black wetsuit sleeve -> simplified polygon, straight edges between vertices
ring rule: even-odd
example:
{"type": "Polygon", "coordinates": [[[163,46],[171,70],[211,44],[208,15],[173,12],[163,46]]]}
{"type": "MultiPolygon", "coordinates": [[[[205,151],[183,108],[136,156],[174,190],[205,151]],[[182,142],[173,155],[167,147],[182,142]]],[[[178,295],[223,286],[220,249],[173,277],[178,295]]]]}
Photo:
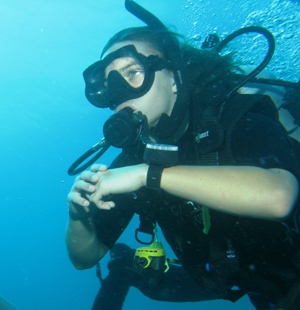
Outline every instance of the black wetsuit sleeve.
{"type": "Polygon", "coordinates": [[[134,214],[133,206],[129,195],[119,195],[111,198],[116,204],[115,208],[108,210],[97,210],[97,213],[95,215],[95,223],[98,237],[110,250],[116,242],[120,236],[124,231],[131,220],[134,214]]]}
{"type": "Polygon", "coordinates": [[[159,284],[156,288],[150,288],[144,276],[142,280],[135,277],[135,283],[132,283],[132,287],[133,286],[140,290],[143,294],[151,299],[158,301],[173,302],[192,302],[212,300],[218,299],[218,296],[212,293],[205,290],[195,282],[187,272],[180,266],[170,265],[170,269],[164,274],[159,284]]]}
{"type": "Polygon", "coordinates": [[[121,310],[124,302],[129,290],[130,286],[130,280],[126,274],[121,273],[111,272],[102,282],[101,287],[95,299],[94,304],[92,310],[121,310]]]}
{"type": "Polygon", "coordinates": [[[232,141],[231,141],[233,156],[238,166],[239,165],[245,165],[256,166],[268,169],[271,168],[280,168],[292,172],[299,180],[300,174],[300,168],[293,150],[282,127],[279,123],[264,115],[255,113],[248,113],[238,124],[232,134],[232,141]]]}
{"type": "Polygon", "coordinates": [[[219,298],[214,294],[206,291],[198,285],[194,281],[190,276],[181,266],[171,265],[169,270],[165,273],[162,272],[159,283],[158,285],[153,286],[153,277],[157,271],[152,270],[148,270],[140,274],[136,273],[133,268],[133,254],[131,259],[118,259],[110,261],[108,265],[109,274],[102,282],[101,287],[96,297],[92,310],[121,310],[127,294],[131,286],[135,287],[144,295],[149,298],[157,301],[174,302],[194,302],[212,300],[219,298]]]}

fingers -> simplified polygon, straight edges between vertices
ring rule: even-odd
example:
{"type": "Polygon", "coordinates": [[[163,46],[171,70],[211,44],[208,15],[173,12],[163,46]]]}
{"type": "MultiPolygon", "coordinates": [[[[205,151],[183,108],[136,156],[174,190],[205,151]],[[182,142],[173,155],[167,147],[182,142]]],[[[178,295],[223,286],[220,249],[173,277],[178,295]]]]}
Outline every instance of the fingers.
{"type": "Polygon", "coordinates": [[[94,193],[96,189],[96,186],[93,184],[86,181],[79,179],[81,180],[76,181],[73,186],[71,191],[77,192],[83,195],[88,195],[94,193]]]}
{"type": "Polygon", "coordinates": [[[72,188],[70,193],[68,195],[68,200],[70,204],[70,208],[73,205],[82,206],[87,213],[89,210],[90,203],[89,199],[89,195],[93,194],[95,192],[96,188],[95,186],[81,180],[75,182],[72,188]]]}
{"type": "Polygon", "coordinates": [[[74,183],[68,196],[68,200],[72,208],[72,204],[75,205],[83,207],[86,211],[90,210],[89,209],[90,202],[88,197],[96,191],[96,184],[99,180],[99,176],[97,174],[90,171],[84,171],[81,175],[76,177],[74,183]]]}
{"type": "Polygon", "coordinates": [[[75,179],[75,182],[81,180],[94,184],[98,182],[99,181],[99,177],[96,172],[88,171],[83,171],[85,172],[81,172],[83,173],[75,179]]]}
{"type": "Polygon", "coordinates": [[[95,164],[91,166],[91,171],[95,173],[98,172],[103,172],[107,170],[107,166],[102,164],[95,164]]]}
{"type": "Polygon", "coordinates": [[[96,164],[92,166],[91,171],[85,171],[81,173],[81,175],[77,176],[73,185],[71,191],[68,196],[68,200],[70,205],[70,209],[73,209],[78,211],[78,207],[82,207],[86,212],[90,212],[89,208],[92,202],[99,209],[109,210],[115,206],[114,202],[110,201],[103,201],[103,194],[99,191],[97,194],[97,187],[101,181],[98,172],[103,172],[107,171],[107,166],[100,164],[96,164]]]}
{"type": "Polygon", "coordinates": [[[95,204],[97,208],[104,210],[109,210],[115,207],[115,203],[113,201],[109,201],[97,200],[99,201],[95,201],[94,204],[95,204]]]}
{"type": "Polygon", "coordinates": [[[89,207],[90,203],[89,200],[84,198],[77,193],[70,192],[68,195],[68,199],[70,206],[69,205],[70,210],[74,211],[75,209],[76,213],[78,211],[78,207],[75,206],[79,206],[83,208],[85,212],[89,212],[89,207]]]}

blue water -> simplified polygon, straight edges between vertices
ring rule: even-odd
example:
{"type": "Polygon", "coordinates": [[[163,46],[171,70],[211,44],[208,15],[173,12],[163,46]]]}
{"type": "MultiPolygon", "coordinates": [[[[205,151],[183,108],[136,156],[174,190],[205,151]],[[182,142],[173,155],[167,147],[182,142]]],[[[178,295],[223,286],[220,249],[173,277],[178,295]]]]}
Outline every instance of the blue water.
{"type": "MultiPolygon", "coordinates": [[[[0,89],[0,173],[1,177],[0,200],[0,294],[8,299],[22,310],[46,310],[61,309],[84,310],[90,308],[99,286],[94,270],[80,271],[75,270],[68,259],[64,243],[64,235],[67,218],[67,205],[66,196],[74,179],[66,174],[67,169],[74,160],[102,137],[102,125],[110,112],[98,110],[90,105],[85,98],[82,71],[98,58],[102,47],[110,36],[123,28],[142,24],[124,9],[123,0],[106,1],[102,0],[49,0],[45,1],[29,0],[0,0],[0,70],[1,74],[0,89]]],[[[223,0],[184,0],[139,0],[138,2],[155,14],[169,26],[201,42],[208,33],[216,31],[222,37],[241,27],[254,24],[268,27],[274,34],[277,41],[277,50],[268,68],[282,78],[296,82],[300,75],[300,39],[298,30],[300,22],[300,1],[276,0],[251,1],[223,0]]],[[[133,288],[128,295],[124,309],[196,309],[253,309],[246,297],[235,304],[222,301],[189,304],[158,303],[147,299],[133,288]]],[[[246,40],[242,40],[237,46],[244,47],[240,55],[246,61],[252,63],[264,53],[246,40]]],[[[135,220],[120,239],[135,248],[133,232],[137,224],[135,220]]],[[[108,164],[118,152],[112,149],[101,160],[108,164]]],[[[106,258],[101,264],[104,276],[106,273],[106,258]]]]}

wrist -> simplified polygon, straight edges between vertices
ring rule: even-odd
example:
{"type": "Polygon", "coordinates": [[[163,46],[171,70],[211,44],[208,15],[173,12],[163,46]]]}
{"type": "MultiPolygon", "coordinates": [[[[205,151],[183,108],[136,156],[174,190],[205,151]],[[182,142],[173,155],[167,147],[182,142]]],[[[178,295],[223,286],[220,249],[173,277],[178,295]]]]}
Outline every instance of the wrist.
{"type": "Polygon", "coordinates": [[[85,210],[78,208],[75,207],[70,205],[69,208],[68,212],[69,216],[70,219],[76,221],[86,219],[91,217],[91,212],[86,212],[85,210]]]}
{"type": "Polygon", "coordinates": [[[74,221],[76,221],[86,219],[89,217],[91,216],[88,213],[84,214],[80,214],[76,212],[69,210],[69,218],[74,221]]]}
{"type": "Polygon", "coordinates": [[[138,165],[139,167],[139,178],[141,186],[142,187],[146,186],[147,184],[147,177],[148,165],[146,164],[142,164],[138,165]]]}

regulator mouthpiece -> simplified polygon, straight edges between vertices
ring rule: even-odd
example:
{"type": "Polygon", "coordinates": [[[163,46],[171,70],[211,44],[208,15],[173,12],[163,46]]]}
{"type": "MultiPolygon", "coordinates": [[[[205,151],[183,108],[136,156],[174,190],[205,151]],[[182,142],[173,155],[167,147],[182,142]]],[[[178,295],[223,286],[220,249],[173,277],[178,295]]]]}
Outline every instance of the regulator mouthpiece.
{"type": "Polygon", "coordinates": [[[147,125],[147,117],[140,112],[135,112],[130,108],[124,108],[117,113],[112,115],[104,124],[103,129],[103,133],[106,141],[111,145],[118,148],[121,148],[132,145],[136,142],[140,135],[147,125]]]}

